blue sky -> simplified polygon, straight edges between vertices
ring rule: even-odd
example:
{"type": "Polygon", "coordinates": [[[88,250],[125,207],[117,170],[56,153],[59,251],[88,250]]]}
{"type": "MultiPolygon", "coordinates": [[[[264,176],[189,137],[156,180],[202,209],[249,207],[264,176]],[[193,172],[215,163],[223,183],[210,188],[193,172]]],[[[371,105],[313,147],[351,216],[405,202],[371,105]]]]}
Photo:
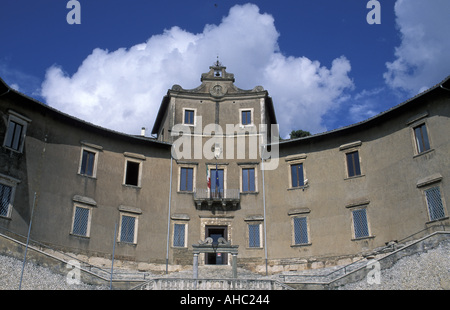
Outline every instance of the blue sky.
{"type": "Polygon", "coordinates": [[[388,109],[441,81],[450,74],[449,56],[450,0],[380,0],[381,24],[367,24],[366,16],[371,10],[366,7],[368,0],[249,1],[207,0],[190,1],[104,0],[89,1],[81,0],[81,24],[67,24],[66,17],[69,12],[66,0],[2,0],[0,6],[0,77],[13,88],[69,114],[104,127],[137,135],[143,126],[151,129],[162,98],[174,83],[186,88],[199,86],[201,73],[207,72],[217,57],[236,78],[236,86],[247,90],[261,84],[273,99],[282,136],[286,137],[292,129],[302,129],[317,133],[358,122],[388,109]]]}

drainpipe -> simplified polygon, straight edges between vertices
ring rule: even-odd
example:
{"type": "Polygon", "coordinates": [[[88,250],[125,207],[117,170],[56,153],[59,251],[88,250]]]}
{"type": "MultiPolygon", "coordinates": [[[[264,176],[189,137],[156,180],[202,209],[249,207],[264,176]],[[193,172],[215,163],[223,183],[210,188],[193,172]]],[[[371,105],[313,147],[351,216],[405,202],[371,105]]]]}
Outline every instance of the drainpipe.
{"type": "Polygon", "coordinates": [[[168,210],[167,227],[167,235],[166,254],[166,274],[168,274],[168,261],[169,257],[170,231],[170,224],[171,206],[171,202],[172,182],[172,175],[173,157],[171,153],[170,171],[170,175],[169,194],[169,206],[168,210]]]}
{"type": "MultiPolygon", "coordinates": [[[[268,263],[267,244],[267,238],[266,225],[267,221],[266,214],[265,193],[265,188],[264,169],[264,160],[263,156],[261,156],[262,166],[262,176],[263,200],[263,208],[264,216],[263,214],[264,222],[263,221],[264,229],[264,245],[265,257],[265,261],[266,277],[268,274],[268,263]]],[[[263,150],[265,150],[265,146],[263,146],[263,150]]]]}

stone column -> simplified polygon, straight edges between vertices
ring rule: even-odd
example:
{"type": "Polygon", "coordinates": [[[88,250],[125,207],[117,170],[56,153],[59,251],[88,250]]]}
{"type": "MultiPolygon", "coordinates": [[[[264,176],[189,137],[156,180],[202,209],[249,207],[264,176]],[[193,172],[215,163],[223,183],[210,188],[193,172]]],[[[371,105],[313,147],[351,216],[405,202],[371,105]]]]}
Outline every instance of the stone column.
{"type": "Polygon", "coordinates": [[[234,254],[233,252],[232,257],[232,276],[233,278],[237,278],[237,254],[234,254]]]}
{"type": "Polygon", "coordinates": [[[193,277],[194,279],[198,279],[198,253],[194,253],[193,262],[193,277]]]}

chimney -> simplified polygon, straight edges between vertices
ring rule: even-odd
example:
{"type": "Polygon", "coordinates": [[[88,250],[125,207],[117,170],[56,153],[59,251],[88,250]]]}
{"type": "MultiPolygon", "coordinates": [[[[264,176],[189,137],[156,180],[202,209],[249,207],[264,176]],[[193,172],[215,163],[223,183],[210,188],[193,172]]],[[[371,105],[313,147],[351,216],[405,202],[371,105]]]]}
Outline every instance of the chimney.
{"type": "Polygon", "coordinates": [[[145,136],[146,130],[145,126],[144,128],[143,126],[141,129],[141,136],[145,136]]]}

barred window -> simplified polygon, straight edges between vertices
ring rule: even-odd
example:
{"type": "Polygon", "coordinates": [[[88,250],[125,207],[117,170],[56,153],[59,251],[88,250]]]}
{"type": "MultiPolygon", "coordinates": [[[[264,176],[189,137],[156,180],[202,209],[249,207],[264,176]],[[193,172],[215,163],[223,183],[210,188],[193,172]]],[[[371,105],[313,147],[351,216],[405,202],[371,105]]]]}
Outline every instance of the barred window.
{"type": "Polygon", "coordinates": [[[72,233],[75,235],[83,236],[87,236],[90,234],[88,233],[89,223],[90,209],[77,206],[76,206],[73,220],[73,224],[72,233]]]}
{"type": "Polygon", "coordinates": [[[12,191],[12,187],[2,184],[0,184],[0,216],[6,217],[9,215],[9,211],[11,200],[12,191]]]}
{"type": "Polygon", "coordinates": [[[185,241],[186,225],[184,224],[174,224],[174,233],[173,246],[178,247],[185,247],[185,241]]]}
{"type": "Polygon", "coordinates": [[[365,208],[363,209],[353,210],[352,212],[354,231],[354,235],[355,239],[368,237],[369,235],[369,231],[367,217],[366,209],[365,208]]]}
{"type": "Polygon", "coordinates": [[[443,202],[441,197],[440,188],[438,187],[435,187],[425,190],[426,199],[428,207],[428,209],[430,220],[437,220],[445,217],[443,202]]]}
{"type": "Polygon", "coordinates": [[[294,233],[294,243],[295,245],[308,244],[309,242],[308,234],[307,219],[306,217],[294,217],[293,219],[294,233]]]}
{"type": "Polygon", "coordinates": [[[257,248],[261,247],[260,232],[260,224],[250,224],[248,225],[249,233],[249,247],[257,248]]]}
{"type": "Polygon", "coordinates": [[[130,243],[135,243],[136,238],[135,234],[136,230],[136,221],[137,221],[136,217],[130,216],[122,215],[121,220],[120,240],[121,242],[130,243]]]}

